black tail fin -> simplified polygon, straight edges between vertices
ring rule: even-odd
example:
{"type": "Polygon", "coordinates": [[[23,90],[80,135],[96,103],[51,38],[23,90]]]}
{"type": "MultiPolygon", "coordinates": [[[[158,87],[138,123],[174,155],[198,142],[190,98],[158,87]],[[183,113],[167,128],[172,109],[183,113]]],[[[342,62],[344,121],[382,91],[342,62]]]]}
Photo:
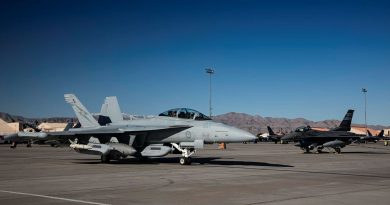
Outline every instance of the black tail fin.
{"type": "Polygon", "coordinates": [[[64,129],[64,131],[68,131],[71,127],[72,129],[74,124],[72,122],[68,122],[68,123],[64,129]]]}
{"type": "Polygon", "coordinates": [[[269,135],[276,135],[273,130],[272,130],[270,126],[267,126],[268,131],[269,135]]]}
{"type": "Polygon", "coordinates": [[[368,136],[370,136],[371,138],[372,134],[367,128],[367,132],[368,136]]]}
{"type": "Polygon", "coordinates": [[[75,124],[73,128],[81,128],[81,123],[79,121],[77,124],[76,122],[76,126],[75,124]]]}
{"type": "Polygon", "coordinates": [[[350,131],[351,129],[351,124],[353,116],[354,110],[348,110],[344,118],[340,124],[338,128],[333,129],[333,131],[350,131]]]}
{"type": "Polygon", "coordinates": [[[384,136],[384,130],[380,130],[382,131],[376,136],[379,137],[380,137],[380,138],[384,136]]]}
{"type": "Polygon", "coordinates": [[[100,115],[98,117],[98,123],[102,126],[106,125],[113,122],[111,120],[110,117],[101,115],[100,115]]]}
{"type": "Polygon", "coordinates": [[[354,110],[348,110],[342,122],[341,122],[339,127],[348,129],[348,131],[350,131],[352,119],[353,117],[354,110]]]}

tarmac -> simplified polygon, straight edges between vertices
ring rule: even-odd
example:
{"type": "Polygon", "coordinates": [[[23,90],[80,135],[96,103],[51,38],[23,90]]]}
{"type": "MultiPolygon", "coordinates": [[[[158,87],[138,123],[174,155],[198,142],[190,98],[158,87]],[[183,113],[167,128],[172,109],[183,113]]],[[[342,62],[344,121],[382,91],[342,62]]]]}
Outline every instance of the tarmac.
{"type": "Polygon", "coordinates": [[[305,154],[298,148],[290,144],[259,143],[255,144],[228,144],[226,150],[217,150],[217,144],[209,145],[204,150],[200,150],[194,155],[192,166],[183,166],[178,163],[179,155],[169,155],[163,158],[152,159],[147,162],[140,162],[133,158],[126,159],[110,164],[101,164],[99,156],[79,154],[68,148],[54,148],[49,146],[35,145],[31,148],[21,145],[16,149],[10,149],[8,145],[0,145],[0,204],[98,204],[165,204],[169,205],[196,204],[235,204],[244,205],[267,204],[354,204],[390,204],[390,147],[385,147],[382,142],[368,144],[354,144],[343,149],[341,154],[328,153],[314,154],[305,154]]]}

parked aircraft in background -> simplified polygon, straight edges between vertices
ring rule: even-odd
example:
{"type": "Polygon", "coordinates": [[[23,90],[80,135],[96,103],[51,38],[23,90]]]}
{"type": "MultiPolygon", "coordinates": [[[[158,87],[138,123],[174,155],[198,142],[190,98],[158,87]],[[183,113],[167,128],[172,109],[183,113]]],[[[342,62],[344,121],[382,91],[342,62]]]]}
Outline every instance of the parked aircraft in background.
{"type": "Polygon", "coordinates": [[[378,141],[382,139],[384,139],[384,130],[381,130],[381,131],[378,135],[374,136],[372,134],[369,130],[367,130],[368,136],[361,137],[360,140],[363,142],[372,142],[376,143],[378,141]]]}
{"type": "Polygon", "coordinates": [[[268,137],[268,141],[273,141],[276,145],[279,142],[281,142],[281,138],[285,135],[279,135],[275,134],[271,127],[269,126],[267,126],[268,132],[269,133],[268,137]]]}
{"type": "Polygon", "coordinates": [[[338,127],[334,128],[329,131],[321,131],[313,130],[310,126],[306,126],[298,127],[293,133],[287,134],[282,138],[283,141],[292,140],[297,140],[300,142],[295,146],[298,146],[307,153],[316,148],[318,153],[321,153],[323,148],[332,148],[338,153],[340,153],[342,148],[351,143],[360,140],[361,136],[350,132],[353,115],[354,110],[348,110],[343,120],[338,127]]]}
{"type": "MultiPolygon", "coordinates": [[[[31,147],[33,143],[34,144],[48,144],[52,146],[58,146],[59,144],[57,141],[45,140],[40,139],[35,136],[33,133],[31,137],[27,136],[23,137],[23,139],[19,139],[18,142],[18,143],[25,142],[27,147],[31,147]]],[[[22,125],[24,131],[27,127],[31,129],[31,132],[29,132],[25,131],[25,133],[31,133],[42,132],[42,129],[38,128],[37,123],[38,122],[23,122],[22,125]]],[[[14,133],[4,137],[7,139],[12,139],[18,136],[18,133],[14,133]]],[[[68,123],[64,129],[64,131],[66,131],[73,127],[73,123],[68,123]]],[[[15,149],[17,144],[14,140],[11,145],[10,147],[15,149]]]]}
{"type": "Polygon", "coordinates": [[[271,141],[275,143],[276,144],[278,143],[276,142],[281,142],[281,138],[285,135],[278,135],[275,133],[274,132],[270,126],[267,126],[268,133],[258,134],[257,137],[258,135],[258,140],[261,141],[271,141]]]}
{"type": "Polygon", "coordinates": [[[152,118],[123,121],[116,97],[108,97],[102,107],[102,113],[106,115],[109,120],[106,125],[102,126],[73,94],[65,94],[65,99],[72,107],[78,119],[81,124],[81,128],[72,128],[67,131],[59,132],[42,132],[30,133],[20,132],[16,135],[8,137],[13,140],[21,140],[24,138],[34,138],[42,140],[55,140],[61,142],[69,140],[71,143],[70,147],[81,153],[99,155],[101,156],[101,161],[105,163],[129,156],[134,156],[140,159],[148,157],[161,157],[173,152],[180,152],[182,156],[179,161],[181,165],[191,164],[191,157],[197,149],[202,149],[204,144],[224,142],[229,143],[250,141],[254,141],[256,137],[248,132],[220,123],[215,122],[200,112],[186,108],[182,108],[172,109],[162,113],[158,116],[152,118]]]}
{"type": "Polygon", "coordinates": [[[258,135],[257,133],[257,138],[259,138],[255,141],[268,141],[268,139],[269,133],[259,133],[258,135]]]}
{"type": "MultiPolygon", "coordinates": [[[[104,102],[101,108],[101,112],[95,116],[99,124],[99,125],[103,126],[112,123],[111,119],[116,122],[123,120],[122,114],[119,107],[116,97],[106,97],[104,102]]],[[[54,147],[58,147],[62,144],[69,144],[68,140],[61,142],[57,140],[44,140],[36,137],[35,134],[28,134],[24,133],[23,141],[27,143],[27,147],[31,147],[33,143],[34,144],[49,144],[54,147]]],[[[37,122],[34,123],[28,122],[23,124],[23,128],[28,127],[32,128],[36,132],[41,132],[42,130],[37,127],[37,122]]],[[[82,123],[78,122],[76,124],[69,122],[66,126],[63,131],[67,131],[71,128],[80,128],[82,123]]],[[[8,138],[15,137],[13,136],[18,136],[18,133],[15,133],[8,136],[8,138]]],[[[12,143],[11,148],[16,148],[16,143],[12,143]]],[[[22,142],[19,138],[18,143],[22,142]]]]}

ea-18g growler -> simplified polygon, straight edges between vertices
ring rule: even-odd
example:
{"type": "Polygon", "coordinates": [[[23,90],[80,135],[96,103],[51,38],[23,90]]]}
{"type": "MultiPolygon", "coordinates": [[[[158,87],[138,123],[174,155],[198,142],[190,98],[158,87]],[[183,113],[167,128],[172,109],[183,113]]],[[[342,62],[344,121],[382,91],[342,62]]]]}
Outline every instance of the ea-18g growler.
{"type": "Polygon", "coordinates": [[[180,164],[185,165],[191,164],[191,157],[197,149],[202,149],[204,144],[224,142],[229,143],[250,141],[254,141],[256,137],[248,132],[220,123],[212,121],[210,118],[199,112],[192,109],[184,108],[171,109],[154,117],[128,120],[124,120],[117,101],[116,97],[107,97],[101,111],[100,115],[106,116],[108,121],[105,125],[101,125],[73,94],[65,94],[64,96],[67,103],[71,105],[78,119],[81,124],[81,128],[73,128],[60,132],[43,132],[31,133],[21,132],[7,138],[16,141],[24,138],[63,142],[66,141],[71,141],[70,147],[79,153],[100,155],[102,163],[107,163],[111,160],[117,160],[129,156],[133,156],[142,159],[150,157],[161,157],[176,152],[181,153],[180,164]]]}

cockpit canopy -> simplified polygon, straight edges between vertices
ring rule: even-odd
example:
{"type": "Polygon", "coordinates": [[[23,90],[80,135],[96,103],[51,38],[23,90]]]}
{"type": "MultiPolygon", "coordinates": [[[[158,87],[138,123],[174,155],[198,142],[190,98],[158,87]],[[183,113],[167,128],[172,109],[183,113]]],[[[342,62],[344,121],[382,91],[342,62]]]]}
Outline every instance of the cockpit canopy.
{"type": "Polygon", "coordinates": [[[164,116],[178,118],[186,119],[201,120],[211,120],[210,118],[203,114],[195,110],[187,108],[175,108],[159,114],[159,116],[164,116]]]}
{"type": "Polygon", "coordinates": [[[306,132],[312,129],[311,128],[310,126],[302,126],[297,128],[296,128],[295,132],[306,132]]]}

